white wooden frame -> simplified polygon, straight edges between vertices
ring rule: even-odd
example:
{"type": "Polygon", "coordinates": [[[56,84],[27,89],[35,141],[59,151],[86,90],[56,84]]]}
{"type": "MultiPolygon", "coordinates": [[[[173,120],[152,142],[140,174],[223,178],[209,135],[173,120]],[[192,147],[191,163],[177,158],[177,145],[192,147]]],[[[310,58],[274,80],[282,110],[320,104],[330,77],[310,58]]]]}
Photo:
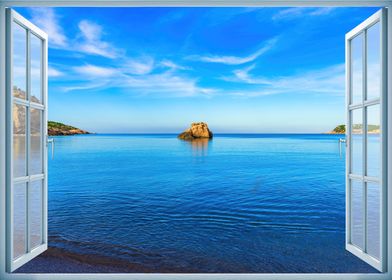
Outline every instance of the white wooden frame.
{"type": "Polygon", "coordinates": [[[7,177],[7,215],[6,219],[7,231],[6,243],[7,267],[7,271],[13,271],[47,249],[47,153],[47,144],[46,146],[47,130],[47,85],[46,73],[47,65],[47,35],[42,31],[33,25],[12,9],[7,9],[6,13],[7,21],[11,24],[7,25],[6,35],[7,37],[7,58],[6,63],[7,73],[6,80],[8,96],[7,101],[9,110],[6,112],[7,128],[7,177]],[[14,97],[12,92],[13,82],[12,72],[13,64],[13,43],[12,24],[16,24],[26,30],[26,48],[27,52],[26,61],[26,100],[14,97]],[[26,176],[14,178],[13,166],[12,162],[13,154],[13,114],[12,109],[14,104],[23,106],[26,110],[26,176]],[[18,183],[25,183],[26,205],[25,245],[26,253],[14,260],[13,253],[13,239],[14,235],[13,218],[13,197],[14,185],[18,183]],[[30,187],[31,183],[37,181],[42,181],[42,204],[41,244],[31,249],[30,238],[30,221],[29,208],[30,187]],[[31,125],[30,120],[30,109],[35,109],[40,110],[41,133],[42,173],[30,175],[29,164],[31,156],[30,149],[31,145],[30,140],[31,125]],[[30,55],[31,44],[30,40],[31,36],[35,36],[42,41],[41,50],[41,86],[42,104],[31,101],[31,53],[30,55]]]}
{"type": "Polygon", "coordinates": [[[368,235],[367,230],[367,183],[377,183],[380,187],[380,196],[385,199],[387,192],[386,179],[386,168],[383,168],[386,162],[387,156],[386,154],[387,150],[386,144],[387,136],[384,130],[386,126],[387,109],[384,101],[387,100],[386,73],[386,61],[382,59],[386,57],[387,19],[386,21],[387,13],[386,9],[382,9],[373,15],[356,27],[346,35],[346,86],[347,136],[346,193],[346,249],[352,253],[370,264],[379,270],[384,272],[386,269],[386,247],[381,245],[386,244],[386,220],[387,204],[386,199],[380,200],[380,259],[378,260],[367,253],[367,239],[368,235]],[[367,147],[368,143],[367,122],[367,109],[371,106],[384,104],[380,108],[380,125],[381,133],[380,137],[381,141],[380,154],[380,173],[378,177],[370,177],[366,175],[359,176],[351,173],[352,165],[352,112],[358,109],[362,110],[362,123],[363,127],[362,142],[362,171],[364,175],[367,169],[367,147]],[[367,30],[377,23],[380,23],[380,31],[381,41],[380,50],[381,58],[380,73],[382,73],[380,91],[381,89],[380,97],[369,100],[367,98],[367,30]],[[362,192],[363,198],[362,205],[364,209],[363,214],[363,240],[362,249],[351,243],[351,217],[350,213],[352,209],[351,204],[352,194],[351,181],[361,182],[362,186],[362,192]],[[362,101],[356,104],[352,104],[352,73],[351,64],[352,60],[351,41],[358,36],[363,34],[362,57],[363,65],[362,101]]]}
{"type": "MultiPolygon", "coordinates": [[[[6,232],[5,222],[6,184],[6,159],[5,154],[6,146],[6,125],[4,121],[6,104],[5,91],[6,86],[5,71],[5,62],[6,56],[5,49],[5,11],[5,7],[22,6],[26,7],[33,6],[98,6],[103,7],[126,6],[245,6],[286,7],[309,7],[332,6],[346,7],[351,6],[375,6],[388,8],[388,18],[392,20],[392,0],[304,0],[202,0],[115,0],[111,1],[101,0],[73,0],[69,1],[57,0],[3,0],[0,4],[0,133],[0,234],[0,279],[37,279],[41,280],[64,279],[143,279],[154,279],[158,280],[175,279],[234,279],[239,280],[274,279],[310,280],[316,278],[320,280],[327,279],[358,280],[367,279],[376,280],[386,280],[392,278],[392,206],[387,208],[387,256],[386,273],[374,274],[349,273],[341,274],[283,274],[279,273],[275,274],[143,274],[139,273],[134,274],[6,274],[5,240],[6,232]]],[[[392,190],[392,99],[388,98],[386,103],[388,116],[387,131],[387,154],[387,189],[392,190]]],[[[388,41],[387,82],[392,82],[392,28],[388,28],[387,33],[388,41]]],[[[387,205],[392,205],[392,192],[388,190],[387,197],[387,205]]],[[[387,87],[388,96],[392,96],[392,87],[387,87]]]]}

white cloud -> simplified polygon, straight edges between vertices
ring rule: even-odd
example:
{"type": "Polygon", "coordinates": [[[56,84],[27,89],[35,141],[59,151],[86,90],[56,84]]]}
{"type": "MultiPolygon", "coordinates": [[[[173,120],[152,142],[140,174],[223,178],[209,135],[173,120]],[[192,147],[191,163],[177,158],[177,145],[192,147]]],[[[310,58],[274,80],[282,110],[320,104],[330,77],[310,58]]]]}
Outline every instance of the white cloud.
{"type": "Polygon", "coordinates": [[[240,81],[245,82],[249,84],[265,84],[267,85],[271,83],[272,82],[267,79],[263,78],[255,78],[250,76],[249,73],[250,71],[254,69],[256,65],[254,64],[251,65],[243,69],[240,69],[233,71],[235,77],[230,79],[230,78],[225,80],[232,81],[240,81]]]}
{"type": "Polygon", "coordinates": [[[160,64],[161,66],[172,69],[173,70],[189,70],[190,68],[188,67],[179,65],[170,60],[165,59],[160,62],[160,64]]]}
{"type": "Polygon", "coordinates": [[[314,16],[321,15],[325,15],[330,14],[333,10],[337,9],[333,7],[325,7],[323,8],[318,8],[309,13],[310,15],[314,16]]]}
{"type": "Polygon", "coordinates": [[[264,46],[262,47],[254,53],[248,56],[243,57],[231,56],[223,56],[211,55],[201,56],[199,55],[189,56],[188,59],[195,60],[204,61],[202,62],[218,63],[230,65],[238,65],[253,61],[263,54],[265,53],[274,47],[277,41],[277,38],[273,38],[265,42],[264,46]]]}
{"type": "Polygon", "coordinates": [[[62,28],[58,21],[58,19],[53,9],[54,8],[31,8],[32,19],[31,19],[34,23],[48,34],[50,45],[56,47],[66,47],[68,44],[68,40],[64,33],[62,28]]]}
{"type": "Polygon", "coordinates": [[[298,7],[296,8],[289,8],[281,10],[279,12],[272,16],[273,21],[274,20],[281,20],[298,19],[299,17],[310,16],[314,16],[327,15],[331,13],[335,8],[331,7],[311,8],[306,8],[298,7]]]}
{"type": "Polygon", "coordinates": [[[108,82],[105,80],[106,81],[96,82],[84,82],[78,85],[68,86],[61,88],[64,92],[81,91],[89,90],[94,89],[98,89],[107,86],[108,82]]]}
{"type": "Polygon", "coordinates": [[[129,59],[126,63],[124,68],[124,72],[126,73],[138,75],[142,75],[150,73],[153,70],[154,66],[154,59],[150,57],[140,57],[142,58],[134,59],[129,59]]]}
{"type": "Polygon", "coordinates": [[[255,85],[259,87],[250,91],[239,91],[231,92],[231,94],[245,96],[249,97],[272,94],[291,93],[302,93],[306,94],[311,93],[317,94],[322,93],[340,95],[344,95],[345,83],[345,68],[344,64],[340,64],[320,69],[306,72],[289,76],[283,76],[274,78],[258,77],[251,76],[249,72],[255,67],[253,66],[240,70],[234,71],[234,76],[230,77],[223,77],[224,80],[238,83],[255,85]]]}
{"type": "Polygon", "coordinates": [[[52,67],[48,67],[48,76],[51,77],[57,77],[64,76],[64,73],[52,67]]]}
{"type": "Polygon", "coordinates": [[[165,73],[144,76],[128,77],[125,81],[124,87],[133,89],[137,89],[140,94],[145,95],[157,95],[167,97],[187,97],[199,95],[205,95],[207,96],[215,92],[213,89],[199,87],[197,84],[197,80],[191,78],[173,74],[169,72],[163,72],[165,73]]]}
{"type": "Polygon", "coordinates": [[[90,21],[84,20],[79,22],[78,27],[80,31],[79,36],[75,36],[74,38],[67,38],[65,35],[58,18],[53,8],[31,8],[31,21],[43,30],[48,34],[48,40],[51,47],[80,52],[92,55],[102,56],[109,58],[115,58],[119,56],[119,49],[117,49],[107,42],[102,40],[103,30],[101,26],[90,21]]]}
{"type": "Polygon", "coordinates": [[[215,92],[215,89],[200,87],[198,84],[198,80],[187,76],[176,74],[170,69],[160,73],[153,74],[149,72],[142,73],[140,72],[131,73],[127,67],[121,65],[117,68],[99,66],[89,64],[72,68],[75,74],[79,78],[79,82],[68,87],[62,89],[67,92],[72,91],[78,91],[92,89],[98,90],[112,88],[124,88],[129,92],[136,95],[150,96],[171,97],[209,96],[215,92]]]}
{"type": "Polygon", "coordinates": [[[111,44],[102,40],[102,35],[103,31],[101,26],[95,23],[85,20],[81,20],[78,25],[80,31],[81,39],[82,37],[82,42],[78,44],[76,50],[87,53],[88,54],[101,56],[109,58],[116,58],[118,55],[118,50],[114,48],[111,44]]]}
{"type": "Polygon", "coordinates": [[[119,73],[116,69],[108,67],[103,67],[87,64],[88,65],[73,67],[73,70],[77,73],[83,75],[87,77],[99,78],[106,77],[111,77],[115,75],[118,75],[119,73]]]}

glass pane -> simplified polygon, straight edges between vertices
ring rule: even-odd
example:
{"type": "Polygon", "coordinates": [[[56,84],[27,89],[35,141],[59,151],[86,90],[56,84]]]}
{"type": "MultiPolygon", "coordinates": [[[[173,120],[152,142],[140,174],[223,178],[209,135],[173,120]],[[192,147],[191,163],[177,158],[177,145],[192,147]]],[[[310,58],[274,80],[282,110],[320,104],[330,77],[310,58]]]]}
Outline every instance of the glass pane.
{"type": "Polygon", "coordinates": [[[381,146],[380,123],[380,105],[374,105],[376,106],[371,106],[367,108],[368,137],[367,139],[368,143],[367,150],[367,176],[380,177],[381,155],[381,146]]]}
{"type": "Polygon", "coordinates": [[[362,83],[363,79],[363,56],[362,52],[363,40],[363,33],[354,38],[351,42],[351,75],[352,81],[351,104],[356,104],[362,102],[363,91],[363,87],[362,83]]]}
{"type": "Polygon", "coordinates": [[[363,175],[363,132],[362,109],[358,109],[351,112],[352,116],[352,133],[351,138],[352,136],[351,143],[351,173],[358,175],[363,175]]]}
{"type": "Polygon", "coordinates": [[[43,181],[42,180],[38,181],[30,182],[30,194],[29,199],[30,199],[31,231],[30,229],[31,237],[31,248],[37,247],[38,245],[42,244],[42,201],[42,185],[43,181]]]}
{"type": "Polygon", "coordinates": [[[26,176],[26,133],[26,107],[21,105],[14,104],[13,107],[13,169],[14,177],[26,176]]]}
{"type": "Polygon", "coordinates": [[[380,43],[381,39],[380,32],[380,24],[378,23],[368,29],[367,36],[367,45],[368,43],[367,52],[367,98],[368,100],[380,97],[381,86],[381,52],[380,47],[381,47],[380,43]]]}
{"type": "Polygon", "coordinates": [[[31,113],[30,117],[31,123],[30,146],[31,144],[30,155],[31,156],[29,165],[30,169],[30,175],[41,174],[43,169],[43,164],[42,160],[43,158],[42,154],[41,127],[41,117],[42,111],[37,109],[31,109],[31,113]]]}
{"type": "Polygon", "coordinates": [[[363,233],[363,207],[362,203],[363,199],[363,182],[351,180],[351,185],[351,223],[351,243],[363,249],[363,242],[364,238],[363,233]]]}
{"type": "Polygon", "coordinates": [[[14,96],[19,98],[26,99],[26,69],[27,67],[26,62],[27,56],[26,45],[27,39],[26,41],[27,34],[26,30],[14,22],[12,26],[13,46],[13,92],[14,96]]]}
{"type": "Polygon", "coordinates": [[[42,58],[42,42],[39,38],[32,34],[31,35],[31,101],[34,102],[38,103],[42,103],[42,97],[41,76],[42,66],[41,62],[42,58]]]}
{"type": "Polygon", "coordinates": [[[381,220],[380,211],[380,200],[381,202],[380,195],[380,188],[378,184],[372,183],[368,183],[367,188],[367,196],[368,210],[367,215],[368,223],[367,250],[369,254],[378,259],[380,258],[380,218],[381,220]]]}
{"type": "Polygon", "coordinates": [[[26,252],[26,245],[25,247],[26,238],[25,234],[26,228],[26,183],[19,184],[15,184],[13,190],[13,232],[14,230],[13,236],[14,240],[13,241],[13,253],[14,259],[22,255],[26,252]]]}

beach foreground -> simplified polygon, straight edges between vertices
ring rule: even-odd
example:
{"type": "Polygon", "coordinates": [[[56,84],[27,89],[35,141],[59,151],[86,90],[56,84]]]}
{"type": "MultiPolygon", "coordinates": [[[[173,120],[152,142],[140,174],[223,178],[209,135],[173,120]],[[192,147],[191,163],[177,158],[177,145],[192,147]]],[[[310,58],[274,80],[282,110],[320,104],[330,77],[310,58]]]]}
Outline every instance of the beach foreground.
{"type": "Polygon", "coordinates": [[[304,236],[288,235],[284,236],[280,235],[267,236],[262,248],[263,263],[260,263],[256,270],[245,264],[239,267],[237,263],[227,263],[221,260],[213,259],[209,260],[204,256],[194,256],[194,262],[186,267],[175,265],[164,267],[157,263],[154,267],[154,263],[141,263],[129,261],[119,258],[112,258],[101,255],[89,255],[74,253],[61,249],[51,247],[44,253],[16,271],[16,273],[378,273],[376,270],[344,250],[344,236],[337,238],[332,234],[321,234],[317,242],[312,235],[306,234],[304,236]],[[336,245],[331,247],[331,237],[336,245]],[[306,249],[301,248],[302,244],[307,244],[306,249]],[[329,252],[325,253],[327,247],[329,252]]]}

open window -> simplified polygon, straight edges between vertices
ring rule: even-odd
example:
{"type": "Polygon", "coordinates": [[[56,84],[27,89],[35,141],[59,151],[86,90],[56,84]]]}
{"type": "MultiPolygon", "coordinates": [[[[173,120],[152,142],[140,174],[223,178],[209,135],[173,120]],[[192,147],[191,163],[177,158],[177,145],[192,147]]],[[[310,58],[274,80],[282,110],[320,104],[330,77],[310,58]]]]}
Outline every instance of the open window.
{"type": "Polygon", "coordinates": [[[386,10],[382,9],[355,28],[346,35],[346,77],[347,85],[346,89],[347,105],[347,165],[346,172],[347,176],[346,187],[346,249],[363,260],[382,272],[386,271],[386,216],[387,212],[386,179],[387,174],[386,167],[387,154],[386,149],[386,122],[387,110],[386,105],[387,83],[386,71],[387,67],[386,50],[386,38],[387,15],[386,10]]]}
{"type": "MultiPolygon", "coordinates": [[[[361,259],[382,272],[386,272],[387,238],[387,133],[387,104],[386,100],[387,90],[387,31],[387,11],[383,8],[346,35],[347,126],[346,211],[346,249],[361,259]]],[[[7,9],[7,61],[6,65],[7,89],[7,207],[6,217],[7,221],[7,271],[12,272],[46,250],[48,245],[47,234],[48,219],[47,214],[47,174],[47,136],[47,51],[48,39],[46,34],[14,11],[7,9]]]]}
{"type": "Polygon", "coordinates": [[[7,9],[7,62],[6,66],[7,80],[7,140],[8,144],[7,152],[7,269],[10,273],[47,249],[47,131],[47,35],[11,9],[7,9]]]}

